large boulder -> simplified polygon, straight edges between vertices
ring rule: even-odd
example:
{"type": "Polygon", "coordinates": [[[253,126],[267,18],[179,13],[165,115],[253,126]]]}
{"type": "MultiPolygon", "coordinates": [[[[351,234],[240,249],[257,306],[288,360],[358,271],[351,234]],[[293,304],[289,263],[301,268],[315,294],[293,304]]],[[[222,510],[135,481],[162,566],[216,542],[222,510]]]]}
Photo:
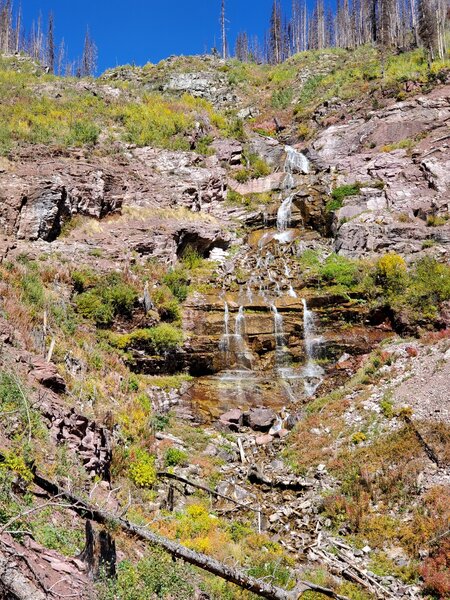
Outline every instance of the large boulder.
{"type": "Polygon", "coordinates": [[[268,432],[272,426],[275,422],[277,417],[276,413],[272,410],[268,408],[261,407],[257,407],[249,410],[249,411],[245,416],[244,423],[248,426],[255,431],[268,432]]]}

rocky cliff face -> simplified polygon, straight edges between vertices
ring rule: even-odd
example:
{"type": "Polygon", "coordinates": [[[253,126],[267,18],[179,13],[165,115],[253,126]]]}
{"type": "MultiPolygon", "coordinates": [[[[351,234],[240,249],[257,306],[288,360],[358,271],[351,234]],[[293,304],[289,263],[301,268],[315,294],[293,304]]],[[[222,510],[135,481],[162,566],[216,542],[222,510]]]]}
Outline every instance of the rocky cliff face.
{"type": "Polygon", "coordinates": [[[353,184],[359,181],[363,186],[360,194],[346,199],[343,206],[336,214],[334,225],[335,249],[352,257],[389,250],[411,256],[421,251],[426,240],[437,243],[437,252],[446,252],[449,233],[447,224],[437,228],[427,227],[427,219],[448,214],[448,169],[450,156],[446,122],[449,117],[450,87],[443,86],[427,96],[420,96],[410,101],[399,102],[383,110],[368,112],[364,119],[355,119],[343,125],[334,125],[322,132],[312,145],[311,157],[336,170],[338,184],[353,184]],[[400,147],[410,145],[409,150],[400,147]]]}
{"type": "MultiPolygon", "coordinates": [[[[203,488],[218,480],[216,509],[227,515],[237,502],[251,521],[258,515],[258,529],[290,561],[313,568],[320,561],[339,574],[355,568],[352,581],[364,586],[370,597],[418,598],[419,591],[406,570],[425,553],[427,523],[418,508],[423,502],[434,523],[433,535],[439,535],[441,487],[448,484],[446,428],[441,422],[449,410],[444,386],[449,358],[447,264],[450,248],[449,198],[450,194],[450,87],[446,83],[369,110],[361,99],[352,103],[328,101],[314,113],[315,129],[300,142],[287,108],[276,111],[267,90],[256,93],[229,73],[234,67],[214,58],[187,61],[174,58],[156,67],[118,69],[103,75],[103,83],[89,83],[89,91],[113,101],[134,98],[140,88],[180,99],[185,93],[241,115],[246,124],[221,136],[211,127],[211,105],[201,104],[189,138],[190,152],[115,141],[112,146],[76,150],[23,144],[0,161],[0,372],[3,394],[10,393],[12,372],[28,392],[25,414],[15,403],[0,434],[1,445],[13,453],[15,436],[24,423],[30,438],[43,440],[35,459],[67,486],[80,486],[95,502],[152,521],[164,534],[185,533],[175,522],[193,502],[194,485],[186,484],[182,492],[154,474],[170,467],[178,477],[198,480],[203,488]],[[403,292],[415,311],[413,320],[400,300],[403,292]],[[432,274],[417,283],[416,263],[432,274]],[[403,341],[398,334],[423,335],[419,342],[403,341]],[[275,116],[276,132],[260,126],[275,116]],[[121,78],[132,83],[125,89],[113,87],[121,78]],[[406,529],[404,512],[416,529],[406,529]]],[[[75,579],[74,589],[93,593],[81,563],[55,564],[46,576],[53,586],[59,568],[75,579]]],[[[30,564],[56,561],[56,557],[29,541],[30,564]]],[[[306,69],[296,74],[293,102],[299,102],[312,72],[306,69]]],[[[322,77],[333,75],[339,58],[329,55],[315,73],[322,77]]],[[[239,529],[228,539],[230,522],[219,532],[227,551],[242,539],[239,529]]],[[[204,522],[193,545],[211,551],[204,522]]],[[[38,93],[53,96],[63,84],[51,82],[38,93]]],[[[63,577],[57,592],[66,594],[63,577]]],[[[17,543],[8,538],[2,541],[11,548],[17,543]]]]}

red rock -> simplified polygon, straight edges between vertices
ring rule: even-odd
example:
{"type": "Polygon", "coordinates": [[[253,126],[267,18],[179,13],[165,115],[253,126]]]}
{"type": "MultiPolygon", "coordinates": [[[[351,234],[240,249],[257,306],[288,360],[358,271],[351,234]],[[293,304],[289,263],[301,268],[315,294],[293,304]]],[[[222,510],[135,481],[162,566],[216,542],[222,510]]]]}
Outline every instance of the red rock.
{"type": "Polygon", "coordinates": [[[31,374],[38,382],[52,390],[59,393],[64,392],[66,388],[66,384],[64,380],[57,370],[56,366],[52,363],[48,363],[43,359],[37,358],[32,361],[33,371],[32,369],[31,374]]]}
{"type": "Polygon", "coordinates": [[[222,421],[234,423],[242,425],[243,417],[243,413],[241,410],[237,409],[233,409],[225,413],[220,416],[220,420],[222,421]]]}
{"type": "Polygon", "coordinates": [[[271,435],[265,434],[267,435],[263,435],[256,437],[256,444],[261,446],[266,445],[272,442],[273,441],[273,437],[271,435]]]}
{"type": "Polygon", "coordinates": [[[283,438],[285,438],[288,434],[289,433],[287,429],[282,429],[277,432],[276,437],[283,438]]]}
{"type": "Polygon", "coordinates": [[[261,407],[252,408],[246,416],[245,414],[245,423],[251,428],[256,431],[260,431],[265,432],[269,430],[272,426],[276,420],[276,415],[272,409],[261,407]]]}
{"type": "Polygon", "coordinates": [[[406,348],[406,353],[407,351],[408,356],[413,357],[417,357],[419,353],[417,348],[413,346],[410,346],[406,348]]]}

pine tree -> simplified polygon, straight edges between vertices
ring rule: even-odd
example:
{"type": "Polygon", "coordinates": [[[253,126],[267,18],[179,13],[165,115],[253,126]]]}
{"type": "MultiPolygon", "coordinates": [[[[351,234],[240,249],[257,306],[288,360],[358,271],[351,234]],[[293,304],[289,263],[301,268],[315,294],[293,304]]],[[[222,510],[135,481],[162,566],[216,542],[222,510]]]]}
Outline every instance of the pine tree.
{"type": "Polygon", "coordinates": [[[379,3],[380,16],[379,33],[379,39],[382,46],[386,48],[392,46],[395,42],[396,20],[396,16],[397,4],[396,0],[381,0],[379,3]]]}
{"type": "Polygon", "coordinates": [[[58,51],[57,66],[57,72],[58,76],[62,76],[64,73],[64,64],[66,51],[65,46],[65,42],[64,38],[63,38],[60,43],[58,51]]]}

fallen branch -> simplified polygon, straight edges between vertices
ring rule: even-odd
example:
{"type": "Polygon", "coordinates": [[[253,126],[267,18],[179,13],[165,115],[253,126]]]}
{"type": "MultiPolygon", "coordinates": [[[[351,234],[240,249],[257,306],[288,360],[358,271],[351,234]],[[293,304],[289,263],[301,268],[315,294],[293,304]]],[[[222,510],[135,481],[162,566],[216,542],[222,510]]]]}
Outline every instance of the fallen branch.
{"type": "Polygon", "coordinates": [[[412,419],[406,414],[403,418],[406,424],[411,428],[415,435],[419,443],[420,444],[430,460],[435,463],[439,467],[441,467],[441,462],[438,456],[434,450],[426,441],[418,429],[415,425],[412,419]]]}
{"type": "Polygon", "coordinates": [[[229,496],[220,493],[212,489],[187,479],[178,475],[166,472],[158,472],[157,476],[161,478],[170,479],[178,481],[182,483],[206,492],[212,496],[216,498],[220,498],[231,502],[238,506],[242,507],[243,509],[250,510],[254,512],[259,512],[259,510],[238,501],[229,496]]]}
{"type": "Polygon", "coordinates": [[[58,496],[67,500],[70,505],[70,509],[82,517],[103,524],[108,523],[118,526],[126,533],[163,549],[175,558],[181,559],[186,562],[210,573],[268,600],[296,600],[307,591],[314,591],[336,600],[349,600],[347,598],[338,594],[333,590],[319,586],[311,582],[301,580],[293,591],[288,591],[250,576],[242,570],[230,567],[211,557],[191,550],[167,538],[140,527],[122,518],[88,504],[73,494],[41,476],[34,469],[34,483],[52,496],[58,496]]]}
{"type": "Polygon", "coordinates": [[[296,491],[303,491],[310,488],[312,484],[306,481],[299,479],[287,480],[279,479],[269,479],[259,471],[256,465],[252,465],[249,470],[247,478],[251,484],[266,485],[273,488],[296,491]]]}

